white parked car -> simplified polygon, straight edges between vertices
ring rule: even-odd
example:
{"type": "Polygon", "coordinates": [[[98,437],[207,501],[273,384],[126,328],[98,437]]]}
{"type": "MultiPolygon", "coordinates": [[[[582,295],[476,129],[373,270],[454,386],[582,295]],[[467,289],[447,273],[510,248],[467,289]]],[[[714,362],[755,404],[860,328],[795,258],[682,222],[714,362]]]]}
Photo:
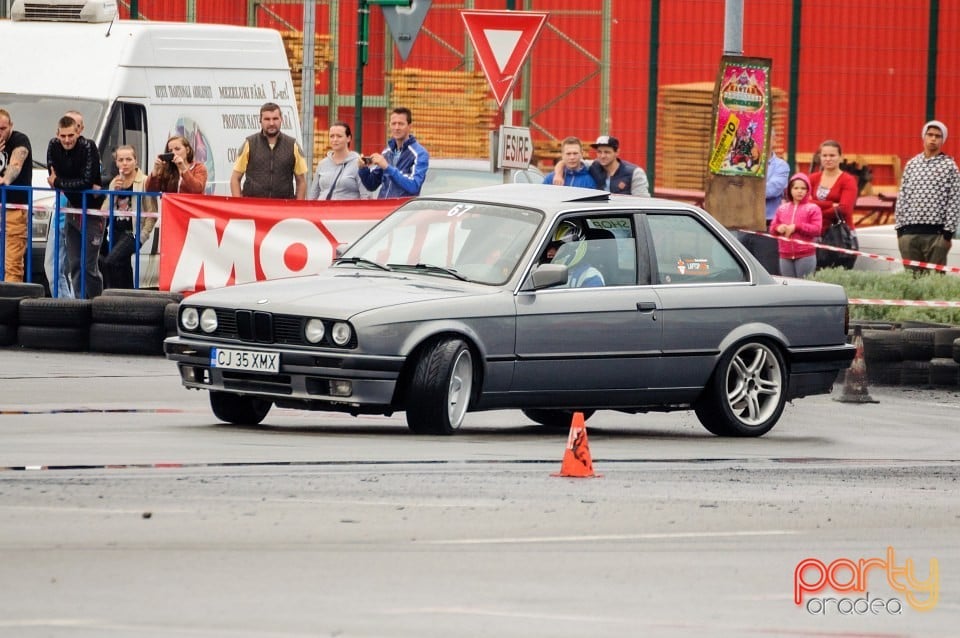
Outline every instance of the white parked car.
{"type": "MultiPolygon", "coordinates": [[[[859,255],[854,266],[854,270],[893,272],[903,271],[898,245],[897,236],[893,224],[888,225],[865,226],[857,228],[857,235],[861,252],[891,257],[897,260],[892,261],[859,255]]],[[[955,236],[948,258],[948,266],[960,267],[960,237],[955,236]]]]}

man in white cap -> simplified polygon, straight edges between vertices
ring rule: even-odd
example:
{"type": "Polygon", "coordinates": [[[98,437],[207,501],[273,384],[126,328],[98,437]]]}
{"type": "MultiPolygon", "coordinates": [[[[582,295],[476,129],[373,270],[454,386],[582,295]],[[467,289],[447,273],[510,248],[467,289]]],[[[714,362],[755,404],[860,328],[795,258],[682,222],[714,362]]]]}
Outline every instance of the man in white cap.
{"type": "MultiPolygon", "coordinates": [[[[903,259],[945,265],[960,215],[960,172],[954,160],[942,152],[942,147],[947,138],[947,126],[937,120],[930,120],[922,128],[923,152],[909,160],[904,170],[895,210],[895,225],[900,253],[903,259]]],[[[926,270],[921,268],[910,268],[916,272],[926,270]]]]}
{"type": "Polygon", "coordinates": [[[630,194],[649,198],[649,185],[645,171],[635,164],[619,159],[619,142],[617,138],[609,135],[601,135],[590,146],[596,151],[596,160],[590,165],[590,172],[597,183],[598,188],[614,193],[630,194]]]}

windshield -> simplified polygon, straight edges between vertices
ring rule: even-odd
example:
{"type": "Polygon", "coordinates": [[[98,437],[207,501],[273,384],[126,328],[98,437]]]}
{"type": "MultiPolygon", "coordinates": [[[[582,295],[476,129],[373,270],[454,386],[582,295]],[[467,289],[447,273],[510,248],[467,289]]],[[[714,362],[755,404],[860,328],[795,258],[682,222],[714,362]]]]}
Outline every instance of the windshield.
{"type": "MultiPolygon", "coordinates": [[[[0,106],[10,113],[14,130],[24,133],[30,140],[34,162],[34,168],[43,167],[45,177],[46,152],[49,141],[56,136],[58,120],[69,110],[76,110],[84,115],[84,137],[95,139],[95,133],[99,128],[105,113],[107,103],[70,97],[29,95],[8,93],[0,93],[0,106]]],[[[44,178],[43,186],[47,186],[44,178]]]]}
{"type": "Polygon", "coordinates": [[[417,272],[433,276],[463,279],[486,284],[499,285],[505,283],[516,269],[522,256],[543,220],[540,212],[495,205],[418,200],[409,203],[385,219],[350,247],[336,267],[364,267],[360,261],[374,262],[399,272],[417,272]]]}

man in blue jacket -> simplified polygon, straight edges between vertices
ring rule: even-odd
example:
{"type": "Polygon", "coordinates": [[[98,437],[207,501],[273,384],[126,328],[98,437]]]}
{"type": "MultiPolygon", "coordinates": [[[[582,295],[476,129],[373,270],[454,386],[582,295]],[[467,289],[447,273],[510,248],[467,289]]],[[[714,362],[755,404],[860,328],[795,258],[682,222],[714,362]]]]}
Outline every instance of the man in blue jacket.
{"type": "Polygon", "coordinates": [[[556,166],[553,172],[545,176],[543,183],[549,185],[562,185],[596,189],[598,185],[590,173],[589,167],[583,162],[583,155],[582,144],[579,138],[571,136],[564,139],[561,144],[561,160],[556,166]]]}
{"type": "Polygon", "coordinates": [[[380,188],[378,199],[391,198],[410,197],[419,195],[423,183],[429,166],[429,154],[410,132],[412,123],[412,111],[405,107],[397,107],[392,110],[389,122],[391,134],[387,147],[379,153],[361,157],[359,161],[359,176],[365,188],[371,191],[380,188]]]}

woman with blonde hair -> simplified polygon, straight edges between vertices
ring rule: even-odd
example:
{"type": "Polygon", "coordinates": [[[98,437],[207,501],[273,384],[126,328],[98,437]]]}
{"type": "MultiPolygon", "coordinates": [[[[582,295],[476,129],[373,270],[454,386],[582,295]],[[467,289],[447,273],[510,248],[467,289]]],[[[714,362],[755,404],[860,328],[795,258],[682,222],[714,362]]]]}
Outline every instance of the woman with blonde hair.
{"type": "Polygon", "coordinates": [[[166,143],[164,152],[155,159],[153,168],[146,184],[146,190],[155,192],[174,193],[188,193],[203,194],[208,177],[206,167],[201,163],[194,161],[194,151],[190,143],[185,137],[177,135],[169,138],[166,143]]]}
{"type": "Polygon", "coordinates": [[[108,253],[103,257],[101,265],[105,288],[133,288],[133,273],[131,257],[138,248],[134,226],[139,210],[140,218],[139,234],[141,243],[152,232],[157,222],[157,203],[154,197],[127,195],[123,192],[143,192],[151,189],[145,188],[147,177],[139,167],[135,149],[129,145],[121,145],[113,152],[118,173],[111,181],[107,190],[111,191],[100,210],[113,210],[108,225],[110,236],[108,253]]]}

